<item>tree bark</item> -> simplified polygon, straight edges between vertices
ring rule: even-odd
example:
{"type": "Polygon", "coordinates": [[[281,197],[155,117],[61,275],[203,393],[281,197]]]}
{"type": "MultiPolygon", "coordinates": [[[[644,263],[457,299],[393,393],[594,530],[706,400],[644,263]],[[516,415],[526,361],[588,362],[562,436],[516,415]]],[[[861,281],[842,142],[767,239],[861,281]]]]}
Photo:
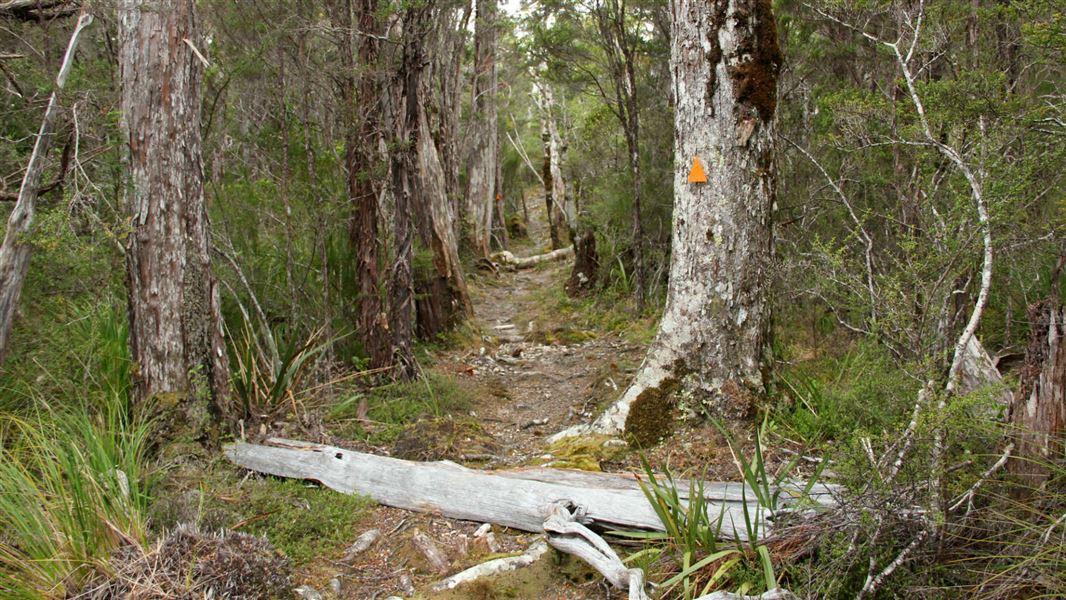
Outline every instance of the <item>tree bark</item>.
{"type": "MultiPolygon", "coordinates": [[[[770,0],[673,0],[672,70],[677,104],[675,115],[675,162],[673,236],[667,302],[658,332],[635,379],[620,398],[591,427],[609,433],[626,432],[640,443],[653,442],[671,429],[676,398],[684,398],[688,410],[735,420],[749,416],[757,397],[764,392],[769,319],[768,282],[772,255],[771,212],[774,199],[774,124],[777,80],[781,58],[770,0]],[[700,156],[710,183],[688,183],[686,178],[694,158],[700,156]]],[[[561,436],[588,430],[578,427],[556,435],[561,436]]]]}
{"type": "Polygon", "coordinates": [[[383,279],[380,269],[382,238],[380,231],[379,199],[385,178],[378,174],[382,161],[379,151],[379,143],[383,122],[381,107],[381,77],[378,71],[379,47],[378,37],[382,31],[377,0],[351,0],[347,0],[334,10],[340,29],[340,49],[344,71],[340,99],[347,128],[345,157],[348,174],[347,185],[352,214],[349,226],[349,243],[355,254],[355,273],[358,287],[356,328],[369,359],[370,369],[382,369],[392,364],[393,349],[381,298],[383,279]],[[353,28],[353,9],[357,26],[353,28]],[[357,49],[352,47],[357,35],[357,49]]]}
{"type": "Polygon", "coordinates": [[[131,232],[126,245],[131,355],[136,365],[135,396],[139,402],[154,400],[166,415],[171,434],[201,437],[228,406],[228,362],[223,337],[218,288],[210,267],[207,213],[204,200],[201,156],[200,99],[203,65],[194,48],[201,43],[193,0],[123,0],[119,5],[119,52],[122,122],[128,141],[125,198],[131,212],[131,232]]]}
{"type": "Polygon", "coordinates": [[[7,353],[9,338],[12,331],[22,289],[28,269],[32,246],[24,239],[32,230],[36,201],[41,189],[41,178],[46,164],[48,152],[54,138],[55,123],[59,113],[58,95],[65,85],[71,67],[82,30],[92,22],[92,15],[83,12],[72,33],[63,60],[55,81],[55,88],[50,97],[22,182],[15,206],[9,216],[5,235],[0,251],[0,366],[2,366],[7,353]]]}
{"type": "Polygon", "coordinates": [[[392,96],[393,142],[394,149],[390,154],[391,187],[395,203],[394,214],[395,253],[390,275],[389,298],[390,302],[389,321],[397,366],[396,377],[411,378],[418,372],[412,349],[416,309],[413,269],[414,242],[413,203],[419,192],[418,164],[415,151],[419,124],[418,92],[423,59],[419,37],[421,32],[412,33],[410,28],[423,21],[426,8],[408,8],[403,17],[404,34],[401,61],[397,76],[398,88],[392,96]]]}
{"type": "Polygon", "coordinates": [[[1029,307],[1030,338],[1023,368],[1020,375],[1020,384],[1011,407],[1009,421],[1015,428],[1016,449],[1007,468],[1030,489],[1037,489],[1049,476],[1048,462],[1061,453],[1063,446],[1063,434],[1066,430],[1066,329],[1066,313],[1057,297],[1052,298],[1037,302],[1029,307]]]}
{"type": "Polygon", "coordinates": [[[496,95],[497,77],[495,60],[497,41],[497,11],[496,0],[477,0],[473,89],[471,123],[471,152],[466,203],[467,237],[475,255],[482,258],[489,258],[497,181],[499,150],[496,95]]]}
{"type": "Polygon", "coordinates": [[[543,162],[542,173],[548,224],[553,249],[559,249],[569,245],[576,215],[571,215],[567,205],[566,185],[562,171],[562,162],[563,144],[554,115],[554,98],[551,88],[546,82],[537,81],[534,98],[541,113],[542,124],[543,162]]]}
{"type": "Polygon", "coordinates": [[[435,67],[425,48],[436,48],[447,39],[439,29],[441,20],[433,7],[426,8],[409,11],[410,18],[405,23],[405,51],[410,43],[410,55],[419,59],[409,65],[415,86],[406,90],[409,95],[413,93],[414,102],[407,101],[410,140],[416,162],[414,174],[417,178],[417,186],[412,186],[412,207],[421,246],[432,256],[432,268],[415,269],[415,282],[418,334],[429,339],[470,317],[473,312],[459,257],[455,227],[456,213],[447,193],[446,177],[437,146],[431,131],[427,109],[436,106],[429,83],[433,78],[431,69],[435,67]]]}

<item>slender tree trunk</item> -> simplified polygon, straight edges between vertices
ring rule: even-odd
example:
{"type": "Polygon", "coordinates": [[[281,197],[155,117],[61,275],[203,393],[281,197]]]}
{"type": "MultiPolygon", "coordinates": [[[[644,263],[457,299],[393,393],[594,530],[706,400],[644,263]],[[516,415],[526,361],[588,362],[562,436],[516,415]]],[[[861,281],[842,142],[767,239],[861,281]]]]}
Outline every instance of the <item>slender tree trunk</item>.
{"type": "Polygon", "coordinates": [[[379,54],[379,37],[382,29],[377,0],[354,0],[346,0],[335,14],[341,29],[340,47],[344,68],[341,99],[347,128],[345,157],[348,174],[347,186],[352,212],[349,230],[350,246],[355,254],[355,273],[359,292],[356,328],[369,358],[370,368],[378,369],[392,364],[393,350],[381,299],[383,282],[380,266],[381,246],[379,200],[384,179],[378,175],[380,163],[379,143],[383,122],[380,100],[381,94],[381,77],[377,70],[379,54]],[[353,41],[358,38],[358,50],[353,49],[353,41]],[[353,7],[357,26],[353,28],[353,7]],[[358,52],[358,65],[354,53],[358,52]]]}
{"type": "Polygon", "coordinates": [[[495,207],[494,212],[500,245],[504,249],[508,248],[510,244],[505,207],[503,196],[502,175],[502,169],[500,161],[496,160],[496,165],[494,181],[494,197],[495,207]]]}
{"type": "Polygon", "coordinates": [[[488,258],[490,252],[493,210],[495,202],[497,166],[499,150],[498,141],[496,96],[497,80],[495,59],[496,49],[496,0],[477,0],[473,89],[471,123],[472,148],[466,199],[467,233],[469,243],[477,257],[488,258]]]}
{"type": "Polygon", "coordinates": [[[136,365],[135,392],[138,401],[155,400],[168,419],[172,435],[201,437],[226,406],[228,391],[228,363],[223,337],[218,288],[210,267],[207,211],[204,199],[201,157],[200,96],[203,66],[194,49],[202,46],[193,0],[121,0],[119,26],[122,123],[128,138],[126,201],[130,209],[132,231],[126,244],[131,355],[136,365]]]}
{"type": "Polygon", "coordinates": [[[616,107],[615,113],[619,120],[626,139],[631,183],[632,208],[631,219],[634,294],[638,311],[643,311],[645,306],[645,278],[643,229],[641,201],[642,191],[642,180],[640,146],[640,124],[635,72],[635,58],[634,41],[628,31],[625,0],[609,0],[597,5],[595,10],[602,40],[614,82],[616,107]]]}
{"type": "Polygon", "coordinates": [[[284,150],[282,162],[280,193],[284,211],[286,266],[286,282],[289,295],[290,308],[289,313],[289,322],[293,325],[297,324],[299,303],[295,271],[295,236],[293,222],[292,202],[290,197],[291,191],[292,169],[290,160],[291,150],[291,140],[289,128],[287,105],[287,81],[284,67],[285,61],[284,53],[279,51],[277,56],[279,85],[276,121],[279,132],[283,137],[284,150]]]}
{"type": "MultiPolygon", "coordinates": [[[[642,176],[640,163],[639,134],[639,120],[635,96],[631,92],[627,97],[627,121],[626,134],[632,185],[633,208],[631,218],[631,232],[633,236],[633,271],[634,293],[638,311],[643,312],[645,305],[645,270],[643,250],[643,230],[641,214],[642,176]]],[[[631,88],[634,84],[631,64],[627,64],[629,72],[628,84],[631,88]]]]}
{"type": "Polygon", "coordinates": [[[48,153],[54,137],[55,124],[59,113],[58,95],[64,86],[72,64],[81,32],[92,22],[92,16],[83,12],[78,21],[72,34],[40,127],[20,188],[16,203],[9,217],[6,232],[0,251],[0,366],[6,356],[8,344],[30,260],[31,246],[24,238],[32,229],[35,206],[48,153]]]}
{"type": "Polygon", "coordinates": [[[770,0],[673,0],[672,72],[677,102],[675,117],[675,161],[673,239],[667,302],[658,333],[637,375],[620,400],[595,422],[594,429],[607,432],[625,431],[640,443],[653,441],[670,429],[677,398],[683,398],[688,408],[720,417],[741,419],[750,413],[756,397],[764,392],[769,313],[768,280],[772,252],[770,220],[774,194],[774,122],[777,80],[781,59],[770,0]],[[687,176],[694,157],[700,156],[710,183],[687,183],[687,176]]]}
{"type": "Polygon", "coordinates": [[[562,172],[562,142],[554,114],[554,99],[550,86],[543,82],[537,82],[534,98],[541,113],[541,132],[543,147],[543,159],[542,176],[549,229],[553,249],[561,248],[569,244],[573,233],[575,215],[568,215],[566,185],[562,172]]]}

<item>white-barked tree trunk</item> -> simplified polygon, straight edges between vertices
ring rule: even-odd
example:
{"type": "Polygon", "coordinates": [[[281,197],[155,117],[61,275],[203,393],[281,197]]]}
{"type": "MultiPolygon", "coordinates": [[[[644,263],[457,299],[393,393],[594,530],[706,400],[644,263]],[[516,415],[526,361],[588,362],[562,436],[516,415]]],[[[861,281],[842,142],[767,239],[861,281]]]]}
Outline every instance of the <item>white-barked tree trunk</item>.
{"type": "Polygon", "coordinates": [[[770,0],[672,0],[673,29],[671,63],[676,98],[674,207],[671,263],[667,302],[658,332],[640,370],[621,398],[591,425],[563,431],[556,437],[590,430],[629,434],[639,443],[651,442],[670,429],[679,406],[729,420],[748,416],[755,400],[764,391],[769,319],[768,282],[772,255],[771,214],[774,201],[774,125],[777,79],[781,58],[770,0]],[[686,178],[696,156],[706,169],[708,183],[689,183],[686,178]]]}

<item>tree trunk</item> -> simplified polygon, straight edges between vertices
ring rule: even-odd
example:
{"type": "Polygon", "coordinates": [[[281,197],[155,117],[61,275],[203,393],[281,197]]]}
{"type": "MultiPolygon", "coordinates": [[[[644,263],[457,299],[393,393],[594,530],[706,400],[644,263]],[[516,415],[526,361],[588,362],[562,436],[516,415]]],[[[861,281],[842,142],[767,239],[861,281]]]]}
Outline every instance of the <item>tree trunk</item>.
{"type": "Polygon", "coordinates": [[[562,171],[562,143],[554,115],[554,99],[550,86],[544,82],[537,82],[534,96],[541,113],[542,125],[541,131],[544,157],[542,171],[548,224],[553,250],[569,246],[575,215],[569,215],[567,211],[567,201],[566,186],[562,171]]]}
{"type": "Polygon", "coordinates": [[[431,338],[472,316],[473,312],[460,262],[453,226],[455,217],[444,186],[444,175],[435,144],[431,135],[425,112],[419,107],[415,146],[420,177],[416,213],[425,225],[420,230],[427,232],[421,243],[432,252],[432,271],[420,273],[417,285],[418,328],[421,336],[431,338]]]}
{"type": "Polygon", "coordinates": [[[355,273],[359,290],[356,328],[369,358],[369,366],[373,369],[385,368],[392,363],[393,349],[381,298],[383,280],[379,265],[381,248],[379,201],[383,180],[377,173],[380,165],[379,142],[383,121],[379,101],[381,94],[381,77],[377,69],[381,28],[377,0],[356,0],[354,8],[357,27],[353,28],[352,0],[347,0],[334,10],[341,30],[340,47],[344,71],[342,79],[340,102],[343,108],[347,130],[346,141],[347,186],[352,213],[349,230],[349,243],[355,254],[355,273]],[[358,65],[355,59],[353,40],[358,35],[358,65]]]}
{"type": "MultiPolygon", "coordinates": [[[[630,474],[597,473],[563,469],[527,468],[496,471],[479,471],[448,462],[416,462],[368,454],[303,441],[272,438],[264,445],[240,443],[225,448],[226,458],[241,467],[276,476],[314,480],[339,492],[365,494],[381,504],[409,510],[431,513],[451,518],[493,523],[524,531],[541,532],[551,504],[563,499],[585,516],[585,522],[610,530],[663,530],[663,524],[641,489],[643,477],[630,474]]],[[[687,505],[693,489],[702,489],[710,522],[723,521],[719,534],[724,539],[748,540],[744,505],[748,503],[751,519],[759,525],[753,529],[761,540],[771,536],[770,513],[754,510],[755,492],[742,482],[703,482],[702,486],[685,479],[675,481],[680,501],[687,505]]],[[[822,506],[834,506],[833,494],[840,492],[836,486],[814,484],[809,499],[822,506]]],[[[796,503],[803,481],[780,485],[784,505],[796,503]]]]}
{"type": "Polygon", "coordinates": [[[31,246],[24,238],[32,229],[36,201],[39,193],[42,174],[46,165],[47,155],[54,137],[55,123],[59,113],[58,95],[64,86],[71,67],[81,32],[92,22],[92,15],[84,13],[79,19],[72,34],[55,82],[55,88],[50,97],[20,188],[16,203],[9,216],[6,232],[0,251],[0,365],[3,364],[22,289],[29,266],[31,246]]]}
{"type": "Polygon", "coordinates": [[[401,378],[412,377],[418,372],[412,350],[414,326],[416,316],[413,265],[414,224],[412,216],[414,199],[419,193],[418,165],[415,152],[419,123],[418,93],[422,68],[421,31],[412,32],[411,28],[424,21],[425,8],[409,8],[403,16],[404,38],[400,67],[397,74],[398,90],[392,95],[393,143],[394,149],[390,154],[391,187],[395,203],[394,219],[395,254],[390,276],[390,302],[389,321],[398,369],[396,375],[401,378]]]}
{"type": "Polygon", "coordinates": [[[476,257],[487,258],[490,252],[493,217],[493,209],[495,204],[497,167],[499,157],[496,96],[497,80],[495,58],[497,42],[497,11],[496,0],[477,0],[473,89],[471,123],[471,152],[466,203],[467,237],[476,257]]]}
{"type": "Polygon", "coordinates": [[[228,363],[223,337],[218,288],[210,268],[207,213],[204,201],[201,158],[200,95],[203,66],[194,49],[202,44],[192,0],[124,0],[120,3],[119,26],[122,123],[128,138],[126,201],[130,209],[132,230],[126,245],[131,355],[136,365],[135,394],[139,402],[158,401],[171,435],[201,438],[226,407],[228,392],[228,363]]]}
{"type": "MultiPolygon", "coordinates": [[[[774,122],[777,80],[781,59],[770,0],[672,0],[674,22],[671,62],[677,105],[675,113],[675,163],[673,237],[667,302],[658,333],[637,375],[622,397],[592,425],[597,431],[629,433],[639,444],[655,441],[672,426],[676,397],[685,398],[686,409],[735,420],[749,415],[757,396],[764,392],[769,319],[768,280],[772,252],[770,219],[774,196],[774,122]],[[687,183],[689,168],[699,155],[710,183],[687,183]]],[[[588,428],[574,428],[558,435],[577,433],[588,428]]]]}
{"type": "Polygon", "coordinates": [[[1030,489],[1038,488],[1047,478],[1049,473],[1048,462],[1062,453],[1063,435],[1066,430],[1066,347],[1063,342],[1066,335],[1066,313],[1057,297],[1052,298],[1037,302],[1029,307],[1030,338],[1017,392],[1010,410],[1010,422],[1015,427],[1016,449],[1008,465],[1009,470],[1030,489]]]}
{"type": "Polygon", "coordinates": [[[417,187],[412,187],[412,206],[421,245],[432,257],[432,268],[419,262],[415,271],[415,282],[418,332],[422,337],[431,338],[470,317],[473,312],[460,262],[455,231],[456,214],[447,193],[446,177],[430,126],[427,110],[432,107],[439,108],[429,83],[433,80],[431,68],[440,66],[430,62],[426,47],[436,50],[449,39],[439,29],[439,22],[446,22],[431,6],[421,10],[408,11],[412,18],[405,24],[405,44],[409,38],[411,55],[420,59],[410,65],[417,84],[406,92],[415,94],[413,108],[409,99],[407,105],[412,128],[409,132],[416,161],[417,187]]]}
{"type": "Polygon", "coordinates": [[[577,236],[574,243],[575,263],[565,287],[567,294],[571,297],[577,297],[586,294],[595,288],[598,278],[599,261],[596,246],[596,239],[594,231],[590,228],[586,228],[583,233],[577,236]]]}
{"type": "MultiPolygon", "coordinates": [[[[467,44],[469,19],[473,8],[470,2],[458,3],[442,3],[436,10],[437,27],[440,35],[439,46],[432,56],[436,69],[436,76],[432,83],[440,87],[435,97],[439,105],[437,111],[432,111],[431,123],[434,137],[438,146],[442,168],[445,174],[445,189],[454,215],[460,216],[465,213],[466,188],[461,185],[460,174],[462,164],[468,155],[460,137],[465,75],[463,69],[467,44]]],[[[453,234],[457,240],[463,239],[462,218],[456,218],[453,224],[453,234]]]]}

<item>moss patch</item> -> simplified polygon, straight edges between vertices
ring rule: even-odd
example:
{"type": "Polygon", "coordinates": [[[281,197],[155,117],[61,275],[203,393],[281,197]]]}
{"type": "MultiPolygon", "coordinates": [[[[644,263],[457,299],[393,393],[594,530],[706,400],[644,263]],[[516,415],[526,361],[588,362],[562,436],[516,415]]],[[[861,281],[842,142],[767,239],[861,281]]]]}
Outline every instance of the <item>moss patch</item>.
{"type": "Polygon", "coordinates": [[[669,376],[656,387],[645,389],[631,404],[624,429],[627,440],[637,447],[648,447],[659,442],[673,430],[675,418],[676,400],[673,395],[681,389],[678,379],[669,376]]]}
{"type": "Polygon", "coordinates": [[[589,471],[602,471],[603,463],[621,458],[625,451],[625,446],[618,439],[611,436],[594,434],[580,437],[566,437],[552,443],[546,450],[550,457],[538,459],[537,464],[557,468],[565,468],[589,471]]]}
{"type": "Polygon", "coordinates": [[[464,460],[464,456],[475,455],[494,454],[499,451],[499,447],[479,422],[473,419],[448,417],[422,419],[403,430],[393,446],[393,455],[399,458],[421,461],[442,460],[464,460]]]}
{"type": "Polygon", "coordinates": [[[321,555],[337,551],[358,534],[356,526],[372,503],[368,498],[344,494],[325,488],[316,487],[302,481],[265,479],[253,483],[241,504],[241,513],[247,515],[242,522],[231,526],[258,535],[264,535],[298,565],[321,555]]]}
{"type": "Polygon", "coordinates": [[[527,336],[527,340],[537,343],[548,345],[572,345],[595,339],[596,333],[590,330],[576,329],[565,327],[555,327],[547,331],[537,331],[532,333],[527,336]]]}
{"type": "Polygon", "coordinates": [[[152,519],[158,529],[170,529],[181,523],[194,523],[207,532],[228,529],[265,537],[298,566],[316,557],[336,552],[352,541],[359,533],[357,526],[373,502],[364,497],[343,494],[302,481],[267,478],[242,481],[233,470],[219,470],[182,474],[184,481],[174,481],[175,485],[161,495],[152,510],[152,519]]]}
{"type": "Polygon", "coordinates": [[[782,59],[782,55],[778,40],[775,21],[770,0],[750,0],[739,2],[735,11],[737,31],[751,31],[751,35],[741,35],[736,50],[737,56],[747,56],[751,58],[729,68],[729,75],[732,81],[735,100],[743,112],[754,112],[764,123],[770,121],[775,114],[777,99],[777,81],[782,59]],[[748,24],[753,18],[754,24],[748,24]]]}

